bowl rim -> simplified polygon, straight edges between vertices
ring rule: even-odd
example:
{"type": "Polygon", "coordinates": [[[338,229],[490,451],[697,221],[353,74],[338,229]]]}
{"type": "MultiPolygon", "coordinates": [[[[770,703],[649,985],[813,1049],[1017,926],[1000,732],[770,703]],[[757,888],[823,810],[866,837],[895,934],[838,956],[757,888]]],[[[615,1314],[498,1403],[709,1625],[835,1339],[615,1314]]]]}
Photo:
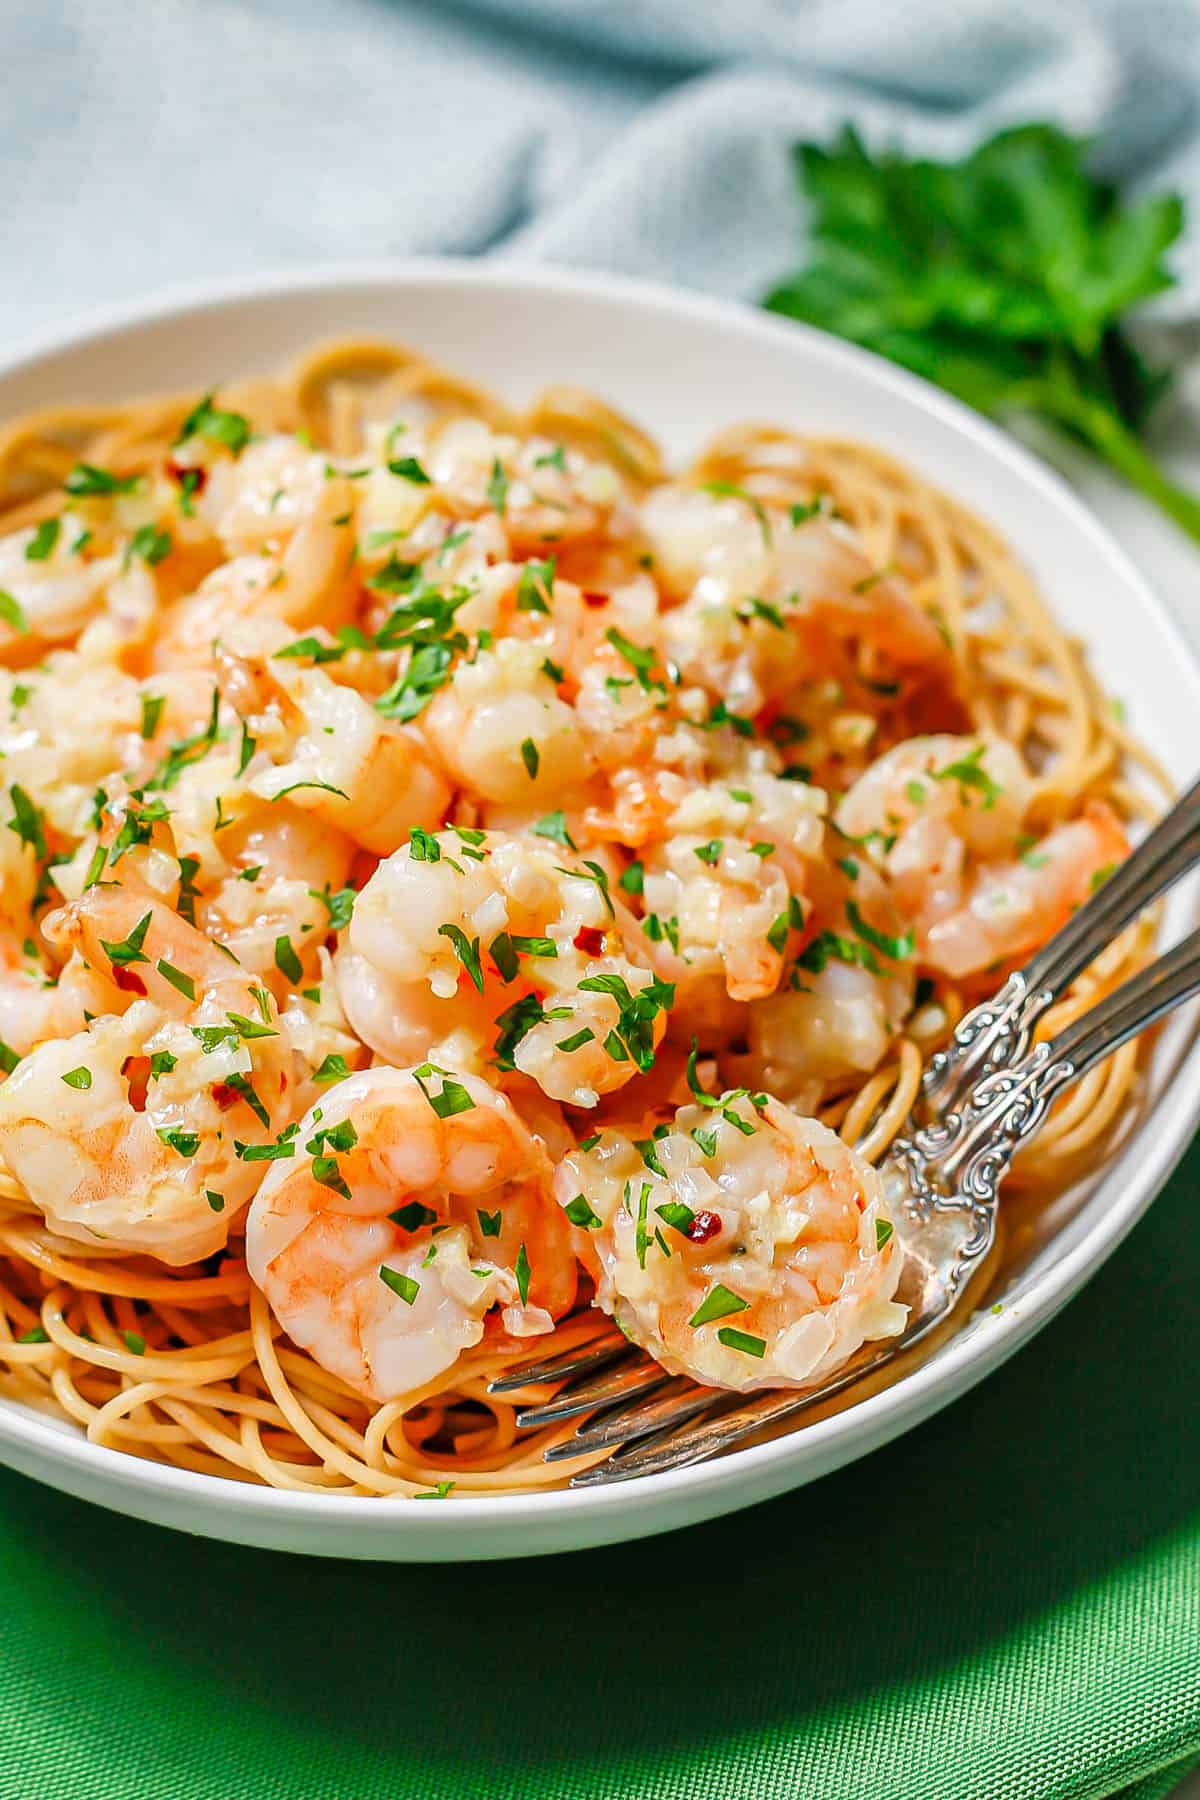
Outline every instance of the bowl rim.
{"type": "MultiPolygon", "coordinates": [[[[331,1527],[353,1520],[364,1538],[403,1538],[419,1552],[422,1540],[444,1542],[449,1518],[464,1536],[492,1525],[511,1539],[514,1527],[560,1524],[622,1513],[635,1499],[648,1516],[656,1503],[724,1494],[735,1507],[737,1488],[752,1475],[811,1461],[830,1468],[883,1443],[948,1404],[1026,1343],[1107,1259],[1157,1195],[1189,1143],[1200,1116],[1200,1046],[1194,1039],[1180,1051],[1169,1088],[1134,1134],[1144,1152],[1137,1179],[1109,1201],[1076,1244],[1039,1274],[1020,1306],[997,1314],[985,1334],[961,1331],[895,1384],[803,1429],[710,1462],[611,1486],[456,1499],[450,1510],[409,1507],[406,1498],[297,1493],[155,1463],[66,1432],[61,1422],[0,1400],[0,1446],[37,1453],[106,1488],[203,1509],[215,1506],[225,1517],[331,1527]]],[[[195,312],[217,312],[262,298],[330,295],[352,288],[434,286],[503,289],[514,301],[531,292],[595,298],[719,327],[784,347],[805,340],[812,352],[966,438],[1051,503],[1071,530],[1088,538],[1153,619],[1200,711],[1200,664],[1175,620],[1127,553],[1063,478],[991,422],[924,380],[855,345],[741,303],[630,276],[509,261],[416,256],[331,262],[170,284],[140,299],[86,310],[29,334],[0,353],[0,380],[19,373],[40,360],[195,312]]]]}

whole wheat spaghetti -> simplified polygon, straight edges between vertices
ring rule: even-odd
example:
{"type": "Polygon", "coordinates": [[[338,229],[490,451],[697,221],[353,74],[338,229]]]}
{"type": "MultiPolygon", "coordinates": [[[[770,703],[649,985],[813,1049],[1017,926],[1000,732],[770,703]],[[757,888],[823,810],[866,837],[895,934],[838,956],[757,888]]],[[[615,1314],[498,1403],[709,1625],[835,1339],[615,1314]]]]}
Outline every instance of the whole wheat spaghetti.
{"type": "MultiPolygon", "coordinates": [[[[109,1007],[114,1031],[154,1000],[153,970],[191,1005],[198,980],[152,948],[162,907],[225,955],[242,999],[213,1023],[180,1025],[225,1072],[204,1084],[202,1120],[227,1119],[241,1201],[204,1188],[190,1263],[140,1217],[125,1242],[48,1212],[33,1180],[0,1171],[0,1393],[77,1423],[93,1442],[191,1470],[303,1492],[454,1497],[558,1487],[587,1460],[546,1465],[541,1453],[573,1426],[519,1432],[516,1413],[551,1390],[533,1385],[494,1398],[489,1380],[613,1330],[594,1294],[637,1335],[643,1303],[620,1293],[622,1258],[589,1249],[607,1176],[589,1174],[596,1134],[637,1172],[614,1199],[643,1275],[684,1270],[709,1214],[676,1198],[637,1217],[637,1191],[688,1167],[815,1118],[875,1164],[909,1115],[925,1061],[965,1010],[1060,922],[1049,904],[1033,935],[998,937],[994,956],[940,948],[960,914],[910,902],[895,846],[957,794],[955,876],[965,895],[1041,893],[1063,845],[1118,842],[1168,786],[1000,538],[909,469],[868,446],[751,424],[724,432],[675,475],[645,432],[582,389],[550,388],[525,413],[391,343],[321,345],[285,375],[188,395],[36,413],[0,431],[0,566],[12,869],[3,873],[12,997],[0,1006],[32,1039],[2,1052],[9,1077],[53,1043],[82,1044],[79,1066],[58,1073],[80,1120],[105,1083],[85,1053],[109,1007]],[[579,1291],[559,1316],[530,1302],[530,1257],[499,1267],[500,1212],[478,1207],[471,1253],[501,1298],[450,1367],[385,1398],[303,1349],[278,1315],[290,1302],[250,1279],[242,1241],[255,1182],[278,1196],[308,1150],[318,1182],[350,1199],[355,1142],[333,1097],[346,1077],[422,1057],[440,1128],[487,1081],[560,1168],[555,1191],[575,1233],[579,1291]],[[504,838],[526,844],[549,880],[591,881],[598,920],[563,938],[442,928],[456,980],[444,1051],[402,1058],[362,1025],[349,988],[350,910],[395,857],[473,869],[504,838]],[[530,731],[519,744],[531,798],[466,764],[477,715],[448,711],[504,654],[542,706],[571,708],[566,743],[530,731]],[[380,773],[352,792],[335,780],[342,725],[327,725],[329,764],[304,708],[347,698],[389,722],[380,754],[413,756],[433,814],[396,827],[380,773]],[[264,804],[284,806],[306,845],[293,927],[262,947],[234,884],[260,890],[251,850],[264,804]],[[966,747],[943,767],[928,758],[899,790],[906,809],[856,833],[847,826],[872,768],[901,746],[953,740],[966,747]],[[752,785],[809,813],[805,872],[760,830],[720,824],[752,785]],[[562,990],[534,975],[545,964],[616,967],[611,918],[636,937],[625,974],[569,995],[543,1063],[531,1048],[562,990]],[[876,1049],[811,1050],[828,982],[850,984],[881,1034],[876,1049]],[[1015,751],[1029,794],[1004,852],[979,846],[1007,805],[996,745],[1015,751]],[[782,581],[791,545],[846,563],[836,598],[782,581]],[[689,927],[724,880],[738,893],[742,929],[689,927]],[[235,761],[210,819],[183,815],[222,755],[235,761]],[[82,794],[77,708],[94,709],[95,797],[82,794]],[[87,923],[129,893],[140,916],[117,941],[87,923]],[[305,1072],[291,1113],[286,1060],[278,1096],[267,1089],[287,1035],[305,1072]],[[785,903],[757,937],[755,904],[786,862],[785,903]],[[75,697],[60,733],[36,720],[56,682],[75,697]],[[283,634],[252,655],[244,633],[264,615],[283,634]],[[275,456],[279,487],[255,500],[250,473],[275,456]],[[763,1092],[768,1071],[789,1085],[781,1108],[763,1092]],[[555,790],[557,755],[586,758],[555,790]],[[111,724],[127,693],[141,724],[111,724]],[[739,555],[757,587],[721,573],[739,555]],[[501,623],[479,624],[482,589],[501,623]],[[345,882],[323,873],[344,850],[345,882]],[[488,1041],[470,1035],[486,1003],[488,1041]]],[[[1094,1162],[1131,1110],[1139,1070],[1132,1043],[1078,1084],[1013,1175],[1035,1202],[1094,1162]]],[[[1127,929],[1042,1023],[1053,1032],[1149,959],[1149,920],[1127,929]]],[[[767,1355],[750,1299],[717,1282],[694,1315],[751,1364],[767,1355]]],[[[115,1066],[127,1111],[151,1108],[182,1054],[136,1047],[115,1066]]],[[[397,1228],[427,1260],[380,1270],[407,1306],[438,1253],[434,1212],[415,1199],[397,1228]]],[[[156,1132],[182,1167],[204,1159],[203,1130],[182,1115],[156,1132]]],[[[692,1367],[661,1320],[641,1339],[670,1366],[692,1367]]],[[[1107,870],[1100,850],[1080,873],[1084,891],[1107,870]]]]}

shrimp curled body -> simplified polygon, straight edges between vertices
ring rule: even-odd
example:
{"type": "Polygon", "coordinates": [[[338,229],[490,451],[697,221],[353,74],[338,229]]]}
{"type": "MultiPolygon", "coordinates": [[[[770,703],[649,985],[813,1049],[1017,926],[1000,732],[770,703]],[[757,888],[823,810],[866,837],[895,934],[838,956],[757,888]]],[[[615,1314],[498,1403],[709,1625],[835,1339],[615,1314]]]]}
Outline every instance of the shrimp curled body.
{"type": "Polygon", "coordinates": [[[330,1090],[299,1125],[296,1158],[273,1163],[249,1210],[246,1245],[249,1270],[291,1338],[331,1371],[374,1401],[385,1401],[436,1379],[483,1338],[489,1321],[518,1339],[548,1331],[574,1300],[576,1277],[568,1224],[552,1203],[552,1167],[545,1148],[504,1095],[475,1077],[454,1075],[426,1064],[415,1070],[377,1067],[349,1077],[330,1090]]]}

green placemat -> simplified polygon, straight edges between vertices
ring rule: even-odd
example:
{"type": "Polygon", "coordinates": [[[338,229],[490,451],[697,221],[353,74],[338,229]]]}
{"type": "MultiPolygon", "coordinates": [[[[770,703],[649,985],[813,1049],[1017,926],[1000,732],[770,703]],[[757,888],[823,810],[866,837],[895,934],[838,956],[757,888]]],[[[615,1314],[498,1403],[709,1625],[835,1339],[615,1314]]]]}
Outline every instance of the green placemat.
{"type": "Polygon", "coordinates": [[[1200,1145],[1141,1226],[1082,1297],[1010,1365],[940,1417],[851,1469],[769,1505],[667,1538],[545,1561],[427,1568],[307,1561],[219,1546],[117,1519],[9,1475],[0,1476],[0,1794],[7,1800],[460,1799],[667,1800],[1087,1800],[1131,1787],[1138,1800],[1160,1800],[1200,1748],[1200,1145]]]}

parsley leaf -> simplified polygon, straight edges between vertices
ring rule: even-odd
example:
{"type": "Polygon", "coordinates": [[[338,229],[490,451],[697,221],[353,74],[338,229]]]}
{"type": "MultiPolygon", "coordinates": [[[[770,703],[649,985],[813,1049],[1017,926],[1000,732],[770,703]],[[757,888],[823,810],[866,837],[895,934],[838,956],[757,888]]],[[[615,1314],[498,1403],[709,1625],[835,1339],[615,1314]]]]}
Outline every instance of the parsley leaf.
{"type": "Polygon", "coordinates": [[[1139,438],[1171,376],[1143,360],[1122,323],[1129,309],[1173,285],[1164,257],[1184,227],[1183,203],[1171,193],[1129,201],[1085,168],[1086,145],[1048,124],[1030,124],[1002,131],[958,162],[913,161],[894,151],[874,157],[849,127],[828,150],[812,142],[797,147],[798,172],[809,206],[812,261],[765,296],[768,308],[850,338],[940,384],[976,409],[1004,418],[1022,414],[1047,420],[1089,446],[1195,538],[1200,540],[1200,499],[1170,482],[1139,438]]]}

